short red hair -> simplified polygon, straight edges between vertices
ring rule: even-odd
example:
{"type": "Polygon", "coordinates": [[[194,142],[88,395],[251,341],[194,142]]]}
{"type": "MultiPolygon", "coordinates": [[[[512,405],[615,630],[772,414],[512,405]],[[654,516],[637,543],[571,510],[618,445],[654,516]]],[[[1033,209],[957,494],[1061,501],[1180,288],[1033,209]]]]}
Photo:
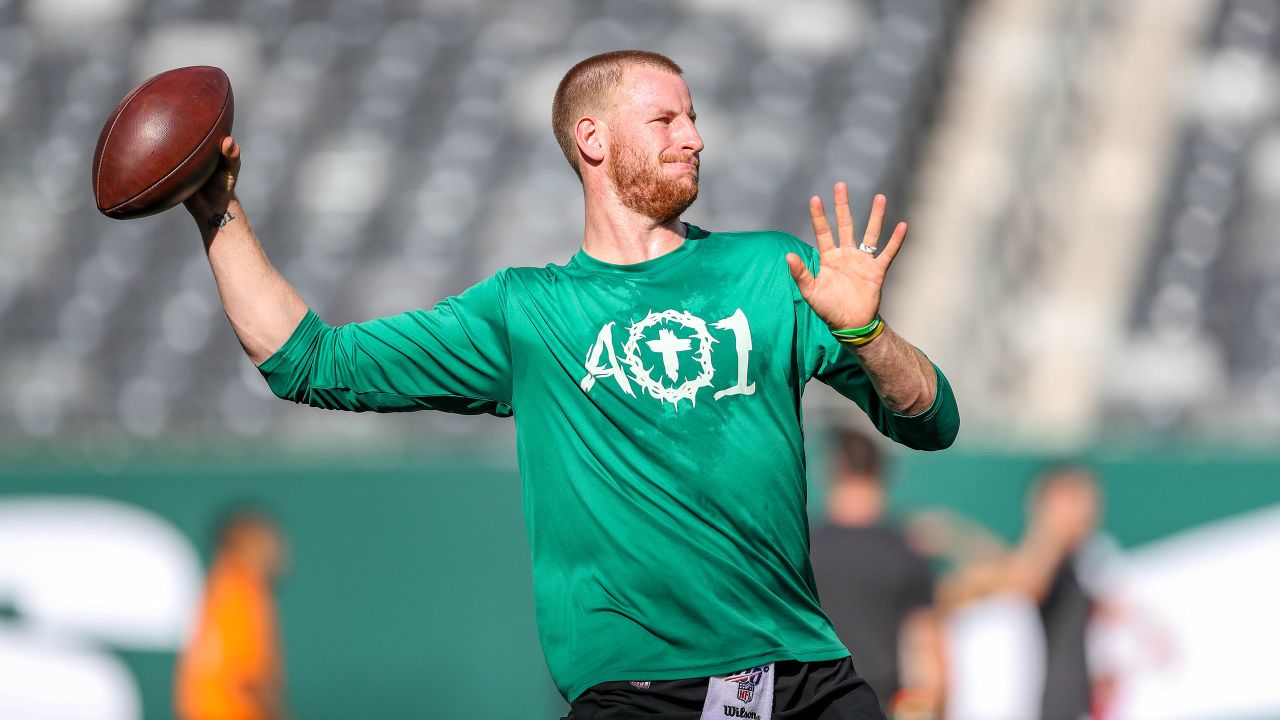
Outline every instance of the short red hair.
{"type": "Polygon", "coordinates": [[[574,127],[580,118],[605,110],[612,101],[613,93],[627,68],[635,66],[646,66],[677,75],[682,75],[682,68],[668,57],[655,52],[639,50],[621,50],[592,56],[573,66],[560,81],[553,100],[552,113],[553,132],[566,158],[577,174],[581,177],[574,127]]]}

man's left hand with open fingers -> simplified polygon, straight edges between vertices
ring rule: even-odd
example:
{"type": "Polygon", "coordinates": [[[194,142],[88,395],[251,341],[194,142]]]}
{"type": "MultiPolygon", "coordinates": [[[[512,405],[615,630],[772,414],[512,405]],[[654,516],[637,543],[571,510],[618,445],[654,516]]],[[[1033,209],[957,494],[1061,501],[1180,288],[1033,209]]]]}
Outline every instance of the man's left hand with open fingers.
{"type": "Polygon", "coordinates": [[[897,224],[883,250],[879,250],[886,203],[884,195],[875,196],[863,239],[855,245],[854,225],[845,183],[837,183],[834,189],[837,235],[833,235],[821,197],[811,197],[809,208],[819,253],[819,266],[816,275],[811,273],[799,256],[790,252],[786,258],[792,275],[802,296],[845,346],[855,353],[880,397],[896,414],[907,415],[922,413],[931,406],[938,390],[934,366],[927,357],[888,327],[878,315],[884,277],[905,241],[907,226],[904,221],[897,224]]]}

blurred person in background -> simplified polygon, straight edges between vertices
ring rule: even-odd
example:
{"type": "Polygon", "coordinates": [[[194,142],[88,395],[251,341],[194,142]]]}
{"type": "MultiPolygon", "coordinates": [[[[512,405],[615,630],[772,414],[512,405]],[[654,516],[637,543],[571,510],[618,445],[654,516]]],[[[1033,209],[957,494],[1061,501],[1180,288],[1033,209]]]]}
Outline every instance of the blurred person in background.
{"type": "MultiPolygon", "coordinates": [[[[228,137],[220,170],[186,204],[200,228],[225,311],[245,351],[278,396],[322,408],[390,412],[427,409],[518,418],[516,432],[533,566],[538,625],[549,670],[575,718],[726,717],[841,719],[884,717],[874,694],[860,677],[818,603],[809,563],[800,392],[816,376],[861,407],[884,435],[912,448],[948,448],[958,431],[959,411],[945,376],[930,360],[885,324],[878,314],[882,282],[907,233],[901,222],[881,245],[886,198],[877,195],[861,241],[856,240],[846,185],[835,186],[835,232],[818,197],[809,206],[818,249],[782,232],[713,233],[682,222],[679,216],[696,200],[702,139],[680,66],[656,52],[624,51],[587,58],[565,74],[552,102],[552,130],[583,187],[585,216],[581,248],[566,265],[506,269],[430,309],[334,328],[324,323],[268,261],[234,192],[240,148],[228,137]]],[[[491,212],[508,212],[502,197],[490,197],[491,212]]]]}
{"type": "Polygon", "coordinates": [[[181,720],[281,720],[289,716],[285,708],[283,661],[272,585],[286,567],[286,544],[276,524],[265,513],[252,507],[233,510],[220,525],[216,547],[194,633],[177,663],[175,696],[177,717],[181,720]]]}
{"type": "Polygon", "coordinates": [[[811,554],[822,606],[851,655],[860,674],[870,683],[890,717],[919,719],[940,717],[945,685],[944,652],[933,606],[934,580],[927,560],[908,545],[902,533],[888,523],[884,458],[874,439],[864,433],[843,429],[837,432],[833,458],[833,479],[827,497],[828,523],[813,534],[811,554]]]}
{"type": "MultiPolygon", "coordinates": [[[[1003,647],[1006,655],[1022,656],[1003,659],[1019,672],[1004,674],[1023,686],[1006,688],[1020,699],[1004,706],[1021,709],[996,714],[1013,718],[1035,716],[1048,720],[1073,720],[1104,715],[1106,692],[1114,679],[1091,673],[1088,644],[1090,622],[1102,608],[1108,545],[1096,537],[1102,511],[1101,491],[1092,470],[1081,464],[1059,464],[1041,471],[1030,487],[1027,500],[1027,523],[1019,544],[1010,550],[991,552],[999,544],[988,537],[970,537],[983,532],[966,523],[951,523],[949,538],[938,547],[986,549],[981,557],[953,558],[958,568],[941,583],[939,597],[954,619],[952,638],[969,638],[990,648],[1003,647]],[[1002,646],[995,638],[1008,639],[1002,646]]],[[[952,714],[959,718],[989,717],[997,711],[957,709],[952,714]]],[[[980,693],[968,693],[956,681],[954,693],[968,698],[980,693]]],[[[1002,693],[987,689],[985,702],[1002,693]]],[[[953,653],[967,654],[968,647],[951,647],[953,653]]],[[[952,667],[960,665],[953,654],[952,667]]]]}
{"type": "Polygon", "coordinates": [[[1093,709],[1093,678],[1089,669],[1086,636],[1090,620],[1100,601],[1095,588],[1086,583],[1090,569],[1084,567],[1086,546],[1097,530],[1101,512],[1101,494],[1092,471],[1080,465],[1055,467],[1044,473],[1033,487],[1031,497],[1031,526],[1021,546],[1026,549],[1024,563],[1050,569],[1045,573],[1023,571],[1029,581],[1028,590],[1038,603],[1046,641],[1046,676],[1042,707],[1043,720],[1072,720],[1089,716],[1093,709]]]}

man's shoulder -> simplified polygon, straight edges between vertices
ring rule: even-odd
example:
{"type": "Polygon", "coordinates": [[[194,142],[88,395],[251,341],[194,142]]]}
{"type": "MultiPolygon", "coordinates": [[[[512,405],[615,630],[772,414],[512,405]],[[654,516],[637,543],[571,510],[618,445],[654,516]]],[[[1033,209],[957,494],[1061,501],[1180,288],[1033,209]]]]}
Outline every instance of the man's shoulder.
{"type": "Polygon", "coordinates": [[[720,250],[737,250],[770,254],[792,252],[803,255],[814,250],[812,246],[786,231],[774,230],[730,231],[726,232],[703,230],[703,241],[720,250]]]}
{"type": "Polygon", "coordinates": [[[525,297],[549,291],[559,284],[574,281],[574,274],[569,269],[567,264],[548,264],[544,266],[509,266],[494,273],[486,280],[495,284],[503,297],[509,297],[514,293],[516,297],[525,297]]]}
{"type": "Polygon", "coordinates": [[[709,230],[692,226],[706,240],[712,242],[730,241],[758,243],[762,244],[769,243],[789,245],[806,245],[808,244],[788,232],[774,229],[735,231],[727,231],[709,230]]]}
{"type": "Polygon", "coordinates": [[[568,264],[559,264],[549,263],[543,266],[513,266],[507,267],[495,273],[494,277],[504,285],[519,284],[534,284],[557,281],[566,277],[565,271],[568,264]]]}

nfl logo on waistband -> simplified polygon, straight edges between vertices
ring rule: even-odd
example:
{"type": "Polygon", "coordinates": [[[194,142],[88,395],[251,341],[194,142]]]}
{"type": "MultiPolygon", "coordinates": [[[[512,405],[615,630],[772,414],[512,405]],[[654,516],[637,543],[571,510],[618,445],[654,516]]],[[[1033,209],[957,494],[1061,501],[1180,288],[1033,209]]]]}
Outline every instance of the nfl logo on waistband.
{"type": "Polygon", "coordinates": [[[638,689],[649,689],[651,685],[651,681],[632,681],[629,683],[638,689]]]}
{"type": "Polygon", "coordinates": [[[738,686],[737,697],[743,702],[750,702],[754,694],[756,686],[761,682],[763,673],[767,671],[767,667],[759,666],[750,669],[741,673],[723,678],[728,682],[737,682],[738,686]]]}

